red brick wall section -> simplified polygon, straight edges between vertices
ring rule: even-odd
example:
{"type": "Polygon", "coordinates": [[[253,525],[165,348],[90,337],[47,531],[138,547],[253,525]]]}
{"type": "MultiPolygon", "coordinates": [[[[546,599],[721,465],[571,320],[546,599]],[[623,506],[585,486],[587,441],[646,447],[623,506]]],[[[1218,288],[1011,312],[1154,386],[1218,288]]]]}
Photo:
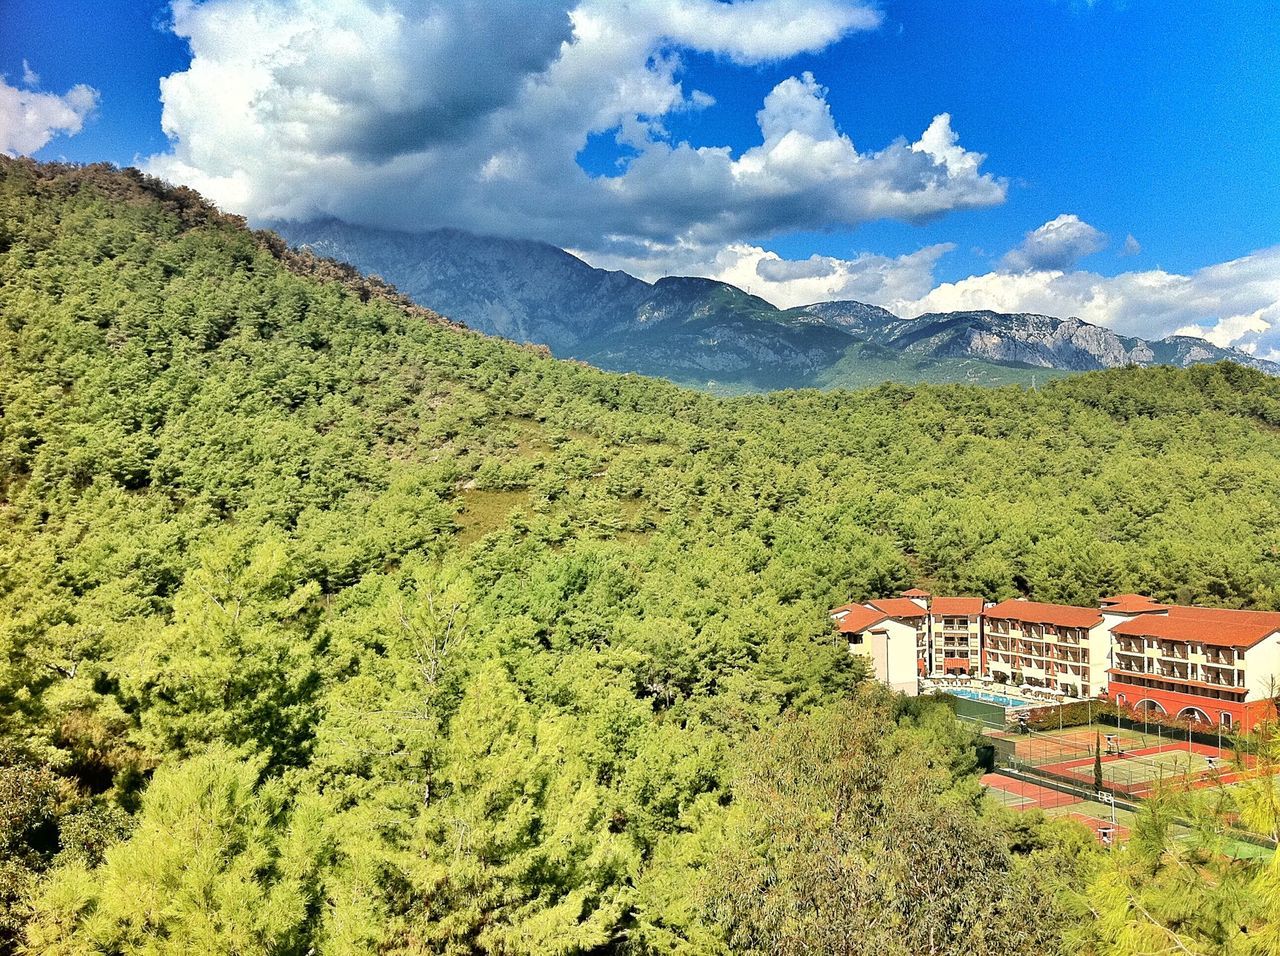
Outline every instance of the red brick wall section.
{"type": "Polygon", "coordinates": [[[1240,702],[1207,698],[1193,694],[1158,690],[1132,685],[1114,679],[1109,682],[1108,698],[1135,711],[1141,700],[1152,700],[1161,706],[1169,717],[1177,717],[1185,708],[1193,707],[1205,713],[1213,724],[1222,722],[1222,713],[1230,714],[1232,725],[1249,729],[1264,719],[1273,719],[1277,716],[1274,704],[1271,700],[1240,702]]]}

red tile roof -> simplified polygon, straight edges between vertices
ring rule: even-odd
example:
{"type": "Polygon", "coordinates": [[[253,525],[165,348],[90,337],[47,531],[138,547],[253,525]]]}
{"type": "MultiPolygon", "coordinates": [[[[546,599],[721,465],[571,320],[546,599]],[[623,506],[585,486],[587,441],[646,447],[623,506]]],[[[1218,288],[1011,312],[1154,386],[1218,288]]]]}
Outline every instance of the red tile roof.
{"type": "Polygon", "coordinates": [[[837,631],[842,634],[853,634],[860,633],[887,619],[888,615],[880,611],[859,605],[851,605],[838,610],[844,612],[837,622],[837,631]]]}
{"type": "Polygon", "coordinates": [[[931,596],[930,592],[917,588],[912,588],[901,592],[901,596],[909,598],[916,597],[929,597],[931,596]]]}
{"type": "Polygon", "coordinates": [[[1100,603],[1104,612],[1112,612],[1122,614],[1135,614],[1166,610],[1167,606],[1154,602],[1150,597],[1138,594],[1129,593],[1102,598],[1100,603]]]}
{"type": "Polygon", "coordinates": [[[1135,593],[1125,593],[1101,598],[1101,604],[1106,605],[1117,603],[1125,603],[1135,601],[1151,602],[1153,600],[1149,596],[1135,593]]]}
{"type": "Polygon", "coordinates": [[[1011,599],[999,603],[983,612],[986,618],[1078,628],[1089,628],[1101,622],[1102,618],[1098,609],[1035,602],[1018,599],[1011,599]]]}
{"type": "Polygon", "coordinates": [[[932,603],[932,610],[935,615],[971,616],[980,614],[984,606],[984,599],[979,597],[935,597],[932,603]]]}
{"type": "Polygon", "coordinates": [[[916,618],[926,616],[927,611],[912,599],[905,597],[878,599],[867,603],[884,612],[885,615],[896,618],[916,618]]]}
{"type": "Polygon", "coordinates": [[[1140,614],[1165,611],[1169,606],[1143,600],[1137,600],[1128,602],[1119,602],[1103,606],[1101,610],[1105,613],[1128,614],[1140,614]]]}
{"type": "Polygon", "coordinates": [[[1192,642],[1227,647],[1251,647],[1280,629],[1280,613],[1252,611],[1171,606],[1166,614],[1143,615],[1128,621],[1122,622],[1112,629],[1113,635],[1136,636],[1183,642],[1192,642]]]}

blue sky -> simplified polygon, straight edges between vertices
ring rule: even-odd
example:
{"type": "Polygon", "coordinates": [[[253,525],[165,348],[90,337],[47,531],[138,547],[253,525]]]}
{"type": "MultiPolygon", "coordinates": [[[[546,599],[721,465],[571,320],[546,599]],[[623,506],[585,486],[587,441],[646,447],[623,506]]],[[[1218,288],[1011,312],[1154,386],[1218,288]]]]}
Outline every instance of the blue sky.
{"type": "MultiPolygon", "coordinates": [[[[884,28],[851,37],[821,54],[759,69],[731,70],[705,56],[690,59],[689,81],[713,94],[723,107],[672,125],[676,136],[748,143],[755,132],[754,113],[769,88],[798,69],[810,69],[830,90],[829,101],[840,125],[861,146],[878,146],[924,128],[935,113],[950,112],[965,144],[988,155],[990,168],[1014,182],[1006,205],[918,227],[894,222],[871,223],[852,233],[803,235],[776,244],[780,252],[846,255],[865,248],[900,254],[929,242],[959,241],[957,260],[973,245],[996,255],[1015,244],[1025,231],[1067,211],[1116,236],[1135,235],[1144,247],[1139,262],[1184,271],[1280,242],[1280,7],[1265,3],[1218,4],[1149,2],[1041,3],[1031,0],[887,3],[884,28]],[[713,132],[697,129],[707,120],[718,126],[713,132]]],[[[1111,272],[1135,267],[1115,242],[1098,267],[1111,272]]],[[[954,262],[957,272],[980,264],[954,262]]]]}
{"type": "MultiPolygon", "coordinates": [[[[799,38],[770,44],[730,36],[754,26],[755,13],[705,37],[656,0],[649,15],[611,20],[614,9],[598,0],[582,3],[572,27],[565,14],[574,4],[496,2],[457,11],[452,40],[415,31],[413,4],[370,31],[369,61],[341,59],[317,40],[280,39],[305,7],[323,31],[321,0],[209,0],[174,13],[166,2],[83,3],[83,0],[0,0],[0,67],[10,88],[57,97],[80,83],[98,92],[97,106],[80,130],[54,131],[36,158],[135,164],[191,183],[224,204],[261,219],[324,214],[406,229],[451,224],[484,231],[509,231],[579,250],[590,261],[644,273],[693,271],[747,283],[754,261],[728,263],[726,249],[746,247],[789,262],[821,257],[850,290],[902,307],[987,296],[996,304],[1078,304],[1085,315],[1129,331],[1217,330],[1224,340],[1242,325],[1253,325],[1237,342],[1271,349],[1271,263],[1259,270],[1256,255],[1280,244],[1280,10],[1271,2],[1169,5],[1155,0],[760,0],[763,27],[781,33],[778,24],[801,23],[799,38]],[[723,148],[734,161],[762,145],[757,116],[770,92],[779,89],[778,122],[805,122],[809,105],[825,103],[838,130],[861,156],[916,142],[940,113],[967,155],[984,154],[978,172],[948,173],[942,167],[896,189],[920,197],[940,169],[951,196],[934,209],[899,200],[883,207],[867,183],[821,182],[822,169],[784,168],[794,178],[779,195],[764,177],[749,189],[715,157],[670,151],[679,145],[723,148]],[[228,118],[243,106],[218,88],[216,69],[267,61],[228,51],[219,31],[277,33],[258,44],[263,58],[287,48],[321,75],[309,92],[334,97],[355,126],[296,112],[297,98],[279,98],[269,119],[293,110],[291,131],[310,122],[305,143],[325,142],[310,165],[287,168],[298,146],[278,133],[271,144],[236,137],[260,136],[263,122],[238,127],[228,118]],[[1050,258],[1074,279],[1013,281],[1011,261],[1036,270],[1051,260],[1010,256],[1026,235],[1066,214],[1075,253],[1050,258]],[[1140,282],[1124,279],[1149,273],[1197,282],[1195,307],[1171,280],[1157,301],[1130,302],[1140,282]],[[525,153],[493,132],[526,121],[563,130],[525,153]],[[1230,275],[1256,286],[1253,296],[1224,299],[1214,282],[1197,275],[1255,254],[1230,275]],[[170,93],[170,124],[182,134],[173,145],[161,131],[161,77],[186,74],[179,92],[170,93]],[[538,77],[561,87],[552,107],[520,86],[538,77]],[[602,23],[628,40],[588,41],[582,23],[602,23]],[[564,47],[596,71],[595,82],[615,85],[587,88],[564,47]],[[454,73],[479,75],[468,90],[434,64],[454,63],[454,73]],[[460,179],[486,184],[461,198],[446,189],[460,179]],[[317,181],[316,169],[348,168],[346,178],[317,181]],[[963,289],[927,294],[920,270],[934,286],[959,282],[963,289]],[[383,144],[408,138],[414,149],[402,156],[383,144]],[[613,112],[588,122],[586,114],[607,99],[613,112]],[[352,78],[369,72],[368,88],[351,95],[352,78]],[[509,64],[488,51],[517,49],[509,64]],[[25,59],[39,84],[23,82],[25,59]],[[626,101],[615,89],[646,89],[626,101]],[[871,276],[899,270],[877,287],[871,276]],[[1081,275],[1117,280],[1105,287],[1081,275]],[[834,196],[828,217],[822,190],[834,196]],[[530,191],[555,200],[539,205],[530,191]]],[[[364,0],[334,2],[332,30],[349,29],[364,0]]],[[[909,148],[882,159],[890,177],[908,176],[909,148]]],[[[774,301],[805,296],[813,281],[774,288],[774,301]]],[[[306,81],[295,76],[252,102],[268,101],[282,87],[295,94],[306,81]]],[[[815,144],[839,146],[819,130],[815,144]]]]}

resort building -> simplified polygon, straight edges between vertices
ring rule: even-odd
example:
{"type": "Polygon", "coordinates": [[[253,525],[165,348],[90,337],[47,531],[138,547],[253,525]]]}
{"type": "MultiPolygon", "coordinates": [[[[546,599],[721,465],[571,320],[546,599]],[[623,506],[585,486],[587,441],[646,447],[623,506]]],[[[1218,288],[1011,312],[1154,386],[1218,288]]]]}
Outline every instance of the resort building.
{"type": "Polygon", "coordinates": [[[914,697],[918,692],[918,655],[919,631],[922,623],[927,636],[927,612],[908,597],[861,604],[850,604],[831,611],[838,632],[847,639],[850,653],[868,658],[870,674],[896,691],[914,697]]]}
{"type": "Polygon", "coordinates": [[[985,609],[986,673],[1000,683],[1023,684],[1058,691],[1069,697],[1084,698],[1098,694],[1105,690],[1111,638],[1102,613],[1096,609],[1011,599],[985,609]]]}
{"type": "Polygon", "coordinates": [[[1276,716],[1275,699],[1280,691],[1280,613],[1152,605],[1147,610],[1128,616],[1111,626],[1113,660],[1109,672],[1108,697],[1129,708],[1227,726],[1253,727],[1259,720],[1276,716]]]}
{"type": "Polygon", "coordinates": [[[938,597],[932,599],[929,607],[932,654],[927,670],[928,674],[940,674],[974,676],[984,673],[983,649],[984,599],[975,597],[938,597]]]}
{"type": "Polygon", "coordinates": [[[1253,727],[1259,720],[1276,717],[1280,690],[1280,613],[1164,605],[1138,593],[1104,597],[1096,609],[1015,599],[988,605],[980,598],[935,596],[916,588],[896,597],[843,606],[830,612],[851,653],[867,657],[872,675],[900,692],[916,695],[921,680],[934,687],[934,679],[976,678],[988,685],[1011,685],[1029,693],[1072,699],[1105,697],[1133,710],[1212,724],[1253,727]]]}
{"type": "Polygon", "coordinates": [[[846,605],[830,612],[840,634],[847,640],[850,653],[866,656],[872,676],[904,694],[916,695],[920,679],[933,686],[933,679],[975,678],[989,685],[1011,685],[1033,695],[1073,699],[1106,697],[1130,709],[1210,724],[1252,727],[1263,718],[1275,718],[1280,697],[1280,613],[1164,605],[1138,593],[1104,597],[1097,609],[1013,599],[986,606],[982,598],[933,596],[917,588],[896,597],[846,605]]]}

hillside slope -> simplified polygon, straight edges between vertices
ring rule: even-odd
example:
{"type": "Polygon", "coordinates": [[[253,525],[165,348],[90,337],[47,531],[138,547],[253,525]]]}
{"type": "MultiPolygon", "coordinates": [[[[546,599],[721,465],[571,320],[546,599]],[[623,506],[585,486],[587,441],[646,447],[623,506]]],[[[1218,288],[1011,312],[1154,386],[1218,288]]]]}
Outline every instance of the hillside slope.
{"type": "Polygon", "coordinates": [[[347,268],[296,253],[182,190],[108,167],[64,167],[0,158],[0,782],[3,786],[0,946],[50,952],[154,950],[263,953],[726,953],[812,890],[812,876],[868,890],[797,933],[856,927],[866,953],[967,952],[1060,952],[1071,900],[1062,887],[1093,872],[1092,839],[1065,822],[1010,818],[981,795],[971,737],[937,703],[897,701],[868,683],[832,634],[827,608],[921,583],[954,592],[1086,602],[1121,590],[1198,603],[1279,608],[1280,383],[1236,365],[1109,371],[1055,381],[1038,390],[890,385],[859,393],[812,391],[721,400],[659,381],[602,372],[454,326],[347,268]],[[937,919],[888,920],[895,899],[937,919]],[[828,853],[833,805],[843,822],[835,854],[828,853]],[[759,829],[779,820],[795,841],[759,829]]]}

